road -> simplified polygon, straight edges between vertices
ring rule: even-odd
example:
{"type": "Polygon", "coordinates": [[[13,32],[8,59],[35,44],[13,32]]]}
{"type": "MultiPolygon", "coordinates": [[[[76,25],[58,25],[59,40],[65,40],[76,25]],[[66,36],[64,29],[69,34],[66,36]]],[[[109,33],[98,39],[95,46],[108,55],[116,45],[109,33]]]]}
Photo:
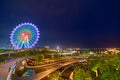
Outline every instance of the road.
{"type": "Polygon", "coordinates": [[[6,80],[9,70],[9,66],[10,67],[18,60],[13,59],[15,60],[12,60],[8,62],[1,64],[0,65],[0,78],[3,78],[1,79],[6,80]]]}
{"type": "Polygon", "coordinates": [[[14,52],[13,51],[9,52],[6,52],[0,53],[0,55],[7,54],[16,54],[18,52],[14,52]]]}
{"type": "MultiPolygon", "coordinates": [[[[19,80],[39,80],[43,78],[51,73],[55,71],[61,67],[71,64],[77,61],[68,61],[70,60],[60,63],[58,61],[55,65],[54,63],[50,65],[48,63],[45,67],[45,65],[40,67],[39,65],[39,67],[45,70],[40,73],[36,73],[38,74],[28,77],[23,77],[19,80]]],[[[27,58],[25,57],[21,57],[23,58],[13,59],[5,63],[1,64],[0,65],[0,78],[3,78],[1,79],[6,80],[7,77],[9,72],[9,67],[11,67],[17,60],[17,62],[22,60],[27,58]]],[[[38,66],[37,65],[37,67],[38,67],[38,66]]]]}
{"type": "Polygon", "coordinates": [[[39,80],[45,77],[51,73],[62,67],[72,64],[78,62],[78,60],[74,60],[70,61],[67,61],[63,63],[57,63],[53,65],[49,65],[41,67],[39,68],[45,69],[45,70],[32,76],[26,77],[22,77],[18,79],[21,80],[39,80]]]}

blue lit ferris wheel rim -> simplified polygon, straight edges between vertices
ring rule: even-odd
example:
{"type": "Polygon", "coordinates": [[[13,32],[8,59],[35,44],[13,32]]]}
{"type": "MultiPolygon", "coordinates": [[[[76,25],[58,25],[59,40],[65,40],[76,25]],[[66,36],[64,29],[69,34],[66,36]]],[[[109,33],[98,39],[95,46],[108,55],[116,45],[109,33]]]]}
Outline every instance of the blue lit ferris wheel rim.
{"type": "MultiPolygon", "coordinates": [[[[35,45],[40,37],[39,38],[40,33],[37,27],[38,26],[33,25],[35,24],[29,23],[23,23],[21,24],[20,24],[14,28],[11,34],[10,35],[10,39],[11,43],[13,46],[14,47],[18,48],[16,49],[21,49],[21,47],[19,47],[18,43],[21,44],[23,43],[20,43],[20,40],[18,39],[19,37],[18,36],[20,33],[21,32],[25,30],[25,31],[29,31],[31,35],[29,35],[33,37],[30,37],[29,44],[28,46],[28,43],[27,43],[22,44],[24,45],[26,44],[27,46],[23,48],[32,48],[34,45],[35,47],[35,45]]],[[[22,47],[23,47],[23,46],[22,45],[22,47]]]]}

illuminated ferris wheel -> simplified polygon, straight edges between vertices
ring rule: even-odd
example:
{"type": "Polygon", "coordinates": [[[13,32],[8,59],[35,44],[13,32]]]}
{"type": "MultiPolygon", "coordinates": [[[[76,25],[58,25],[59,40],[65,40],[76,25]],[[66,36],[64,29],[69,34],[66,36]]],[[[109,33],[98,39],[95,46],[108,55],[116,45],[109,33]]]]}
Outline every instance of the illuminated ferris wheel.
{"type": "Polygon", "coordinates": [[[34,24],[30,23],[21,23],[23,24],[18,24],[20,25],[16,26],[16,28],[14,28],[10,36],[10,40],[12,45],[13,45],[14,49],[31,48],[34,46],[35,46],[35,45],[37,42],[39,38],[39,36],[40,34],[38,29],[34,24]]]}

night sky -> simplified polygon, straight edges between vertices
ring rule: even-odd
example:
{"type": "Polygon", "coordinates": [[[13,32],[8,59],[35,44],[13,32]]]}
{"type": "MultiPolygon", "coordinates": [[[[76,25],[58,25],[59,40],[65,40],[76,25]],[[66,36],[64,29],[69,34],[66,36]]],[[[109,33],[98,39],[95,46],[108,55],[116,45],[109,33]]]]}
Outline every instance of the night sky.
{"type": "Polygon", "coordinates": [[[92,47],[120,47],[120,9],[119,4],[120,2],[117,2],[117,0],[0,0],[0,47],[7,47],[10,42],[9,38],[10,34],[14,27],[21,23],[26,22],[30,22],[34,24],[39,28],[40,32],[40,38],[37,47],[42,47],[46,45],[49,45],[54,47],[58,45],[62,47],[83,47],[87,48],[92,47]]]}

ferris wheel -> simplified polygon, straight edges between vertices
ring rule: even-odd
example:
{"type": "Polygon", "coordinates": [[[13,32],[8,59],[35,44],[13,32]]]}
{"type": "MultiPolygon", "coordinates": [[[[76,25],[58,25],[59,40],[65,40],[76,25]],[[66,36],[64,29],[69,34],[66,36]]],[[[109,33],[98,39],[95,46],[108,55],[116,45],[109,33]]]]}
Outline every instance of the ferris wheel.
{"type": "Polygon", "coordinates": [[[12,46],[13,44],[14,49],[30,48],[34,47],[37,42],[39,38],[40,34],[39,30],[38,30],[37,26],[33,25],[35,24],[29,23],[22,23],[20,24],[14,28],[11,34],[10,35],[10,39],[12,46]]]}

